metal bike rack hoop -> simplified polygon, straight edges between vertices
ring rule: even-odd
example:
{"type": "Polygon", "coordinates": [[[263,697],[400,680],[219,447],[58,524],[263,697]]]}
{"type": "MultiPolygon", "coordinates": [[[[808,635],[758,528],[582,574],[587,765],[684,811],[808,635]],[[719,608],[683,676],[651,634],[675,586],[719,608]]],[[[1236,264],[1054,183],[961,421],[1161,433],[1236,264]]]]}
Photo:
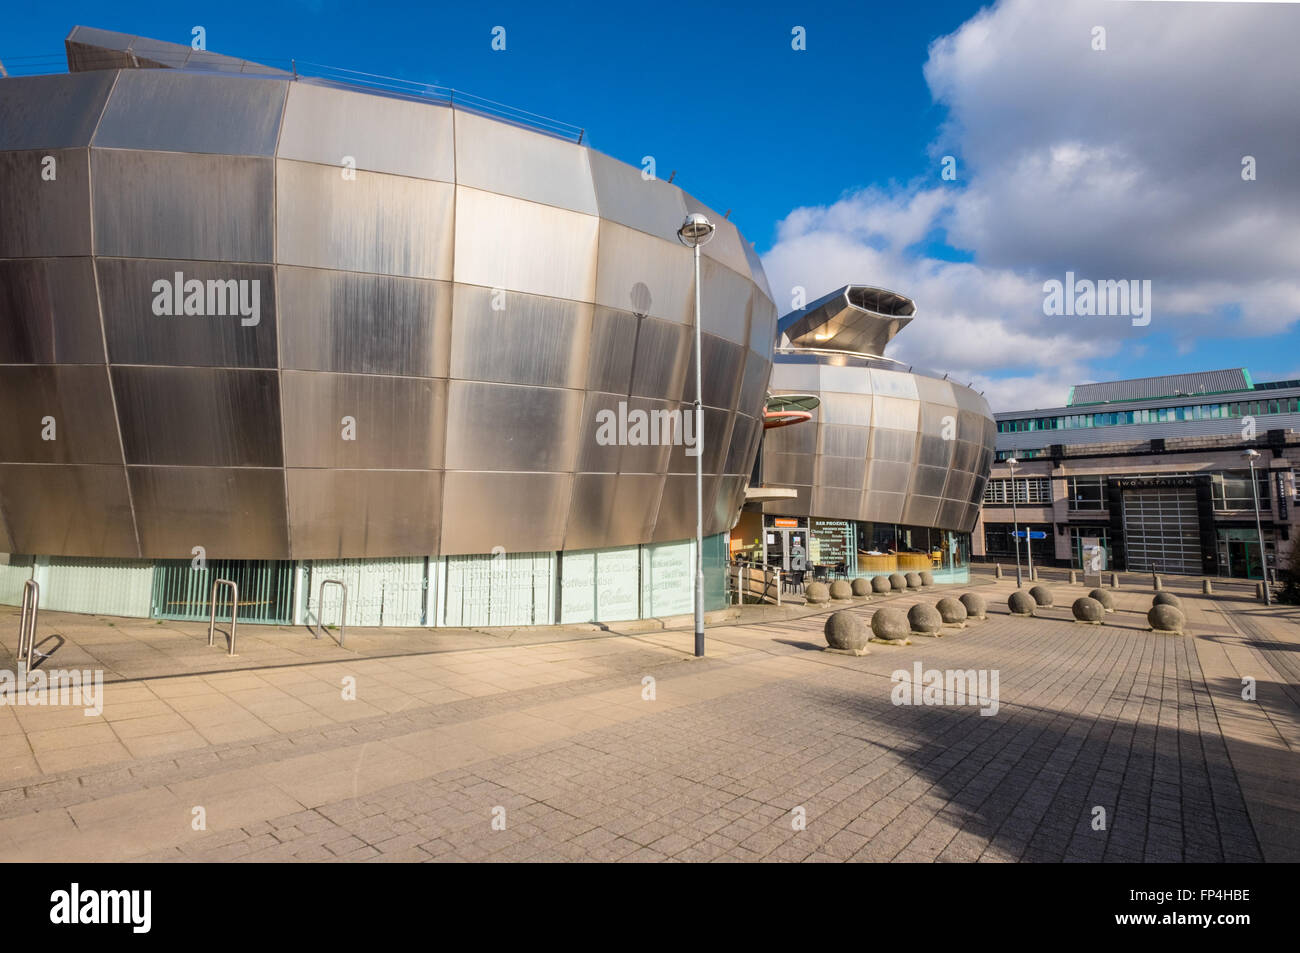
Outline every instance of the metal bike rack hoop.
{"type": "Polygon", "coordinates": [[[346,615],[348,595],[347,585],[341,580],[335,579],[327,579],[321,581],[318,591],[317,624],[312,630],[315,639],[320,639],[320,633],[324,626],[323,617],[323,598],[324,588],[328,585],[337,585],[342,591],[342,600],[340,622],[340,631],[339,646],[343,647],[346,634],[346,615]]]}
{"type": "Polygon", "coordinates": [[[235,655],[238,602],[238,586],[234,581],[225,579],[216,579],[213,583],[210,596],[210,620],[208,646],[213,646],[214,640],[216,613],[216,594],[219,586],[229,586],[231,594],[231,622],[229,656],[235,655]]]}

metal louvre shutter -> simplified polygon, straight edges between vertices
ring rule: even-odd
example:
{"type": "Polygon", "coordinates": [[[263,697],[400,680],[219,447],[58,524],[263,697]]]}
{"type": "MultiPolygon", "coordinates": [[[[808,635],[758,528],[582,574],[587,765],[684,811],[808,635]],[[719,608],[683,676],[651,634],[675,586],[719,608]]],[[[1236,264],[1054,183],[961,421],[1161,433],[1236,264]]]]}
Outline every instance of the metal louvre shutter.
{"type": "MultiPolygon", "coordinates": [[[[293,618],[294,562],[285,560],[208,560],[205,569],[197,570],[186,560],[158,561],[155,567],[151,615],[156,618],[204,621],[208,619],[210,591],[214,579],[234,580],[239,590],[239,622],[290,624],[293,618]]],[[[218,617],[229,618],[231,610],[228,587],[221,587],[216,596],[218,617]]]]}
{"type": "Polygon", "coordinates": [[[1123,495],[1123,520],[1128,569],[1134,571],[1153,571],[1196,574],[1201,573],[1202,563],[1196,497],[1194,489],[1154,488],[1125,491],[1123,495]]]}

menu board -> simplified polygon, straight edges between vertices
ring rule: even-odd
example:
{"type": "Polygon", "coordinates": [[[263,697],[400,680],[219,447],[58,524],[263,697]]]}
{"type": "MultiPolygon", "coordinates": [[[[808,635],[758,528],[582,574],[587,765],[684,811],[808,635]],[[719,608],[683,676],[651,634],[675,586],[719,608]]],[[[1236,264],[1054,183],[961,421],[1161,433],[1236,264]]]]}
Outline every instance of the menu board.
{"type": "Polygon", "coordinates": [[[856,561],[850,557],[856,553],[853,544],[853,522],[844,520],[832,520],[810,519],[809,532],[814,562],[821,565],[835,565],[842,562],[851,567],[856,561]]]}

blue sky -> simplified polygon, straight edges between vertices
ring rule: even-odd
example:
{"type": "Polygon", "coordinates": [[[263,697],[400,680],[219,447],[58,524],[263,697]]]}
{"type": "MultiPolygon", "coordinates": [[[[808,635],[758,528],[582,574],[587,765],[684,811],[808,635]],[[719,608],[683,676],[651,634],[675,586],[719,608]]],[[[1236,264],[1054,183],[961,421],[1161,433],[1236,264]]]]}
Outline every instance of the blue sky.
{"type": "Polygon", "coordinates": [[[265,61],[302,60],[451,86],[586,127],[591,145],[633,165],[652,154],[658,171],[733,219],[763,255],[782,311],[785,286],[804,285],[812,297],[849,280],[878,284],[916,296],[921,316],[896,341],[901,357],[956,372],[989,387],[995,410],[1059,402],[1076,381],[1241,365],[1263,380],[1300,375],[1300,294],[1294,285],[1297,235],[1295,170],[1260,156],[1269,174],[1243,193],[1237,181],[1207,185],[1206,141],[1187,140],[1171,160],[1151,128],[1193,106],[1208,124],[1222,108],[1230,156],[1263,151],[1288,123],[1295,153],[1295,76],[1272,37],[1300,17],[1186,11],[1223,4],[1131,4],[1085,0],[1031,4],[1028,0],[976,3],[520,4],[230,3],[68,3],[12,7],[5,16],[0,55],[14,69],[25,55],[62,53],[62,39],[74,23],[188,43],[193,25],[205,26],[209,50],[265,61]],[[1138,330],[1121,321],[1048,318],[1041,313],[1041,282],[1068,269],[1099,278],[1152,278],[1160,296],[1153,325],[1138,330]],[[1253,65],[1252,111],[1211,92],[1224,82],[1216,58],[1253,65]],[[1250,253],[1237,262],[1209,237],[1236,219],[1234,247],[1250,253]],[[1105,53],[1087,49],[1087,24],[1105,22],[1112,47],[1105,53]],[[959,158],[958,182],[941,181],[938,162],[945,153],[959,158]],[[506,27],[507,52],[491,50],[491,29],[506,27]],[[791,28],[807,30],[807,51],[791,50],[791,28]],[[1204,209],[1183,201],[1191,193],[1206,196],[1204,209]],[[1054,204],[1074,217],[1052,220],[1054,204]]]}

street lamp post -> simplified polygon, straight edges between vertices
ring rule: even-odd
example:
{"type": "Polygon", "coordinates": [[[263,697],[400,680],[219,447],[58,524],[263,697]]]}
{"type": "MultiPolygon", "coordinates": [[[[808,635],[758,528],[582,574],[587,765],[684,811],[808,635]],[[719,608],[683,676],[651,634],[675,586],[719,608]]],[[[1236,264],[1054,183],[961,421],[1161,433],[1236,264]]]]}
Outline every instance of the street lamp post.
{"type": "Polygon", "coordinates": [[[694,259],[695,317],[695,398],[694,402],[695,424],[696,488],[697,511],[694,610],[695,632],[694,657],[704,657],[704,585],[702,551],[703,533],[703,461],[704,433],[702,396],[701,291],[700,250],[714,235],[715,227],[702,213],[690,213],[678,232],[679,241],[693,249],[694,259]]]}
{"type": "Polygon", "coordinates": [[[1249,462],[1250,472],[1250,477],[1257,529],[1257,535],[1260,552],[1265,604],[1271,606],[1271,594],[1269,584],[1268,570],[1266,554],[1262,531],[1258,490],[1255,474],[1255,462],[1260,456],[1257,450],[1249,448],[1241,455],[1249,462]]]}
{"type": "Polygon", "coordinates": [[[1016,500],[1017,490],[1015,476],[1018,460],[1013,456],[1006,460],[1011,473],[1010,485],[1013,511],[1013,538],[1015,542],[1017,589],[1023,587],[1020,558],[1018,519],[1016,500]]]}

